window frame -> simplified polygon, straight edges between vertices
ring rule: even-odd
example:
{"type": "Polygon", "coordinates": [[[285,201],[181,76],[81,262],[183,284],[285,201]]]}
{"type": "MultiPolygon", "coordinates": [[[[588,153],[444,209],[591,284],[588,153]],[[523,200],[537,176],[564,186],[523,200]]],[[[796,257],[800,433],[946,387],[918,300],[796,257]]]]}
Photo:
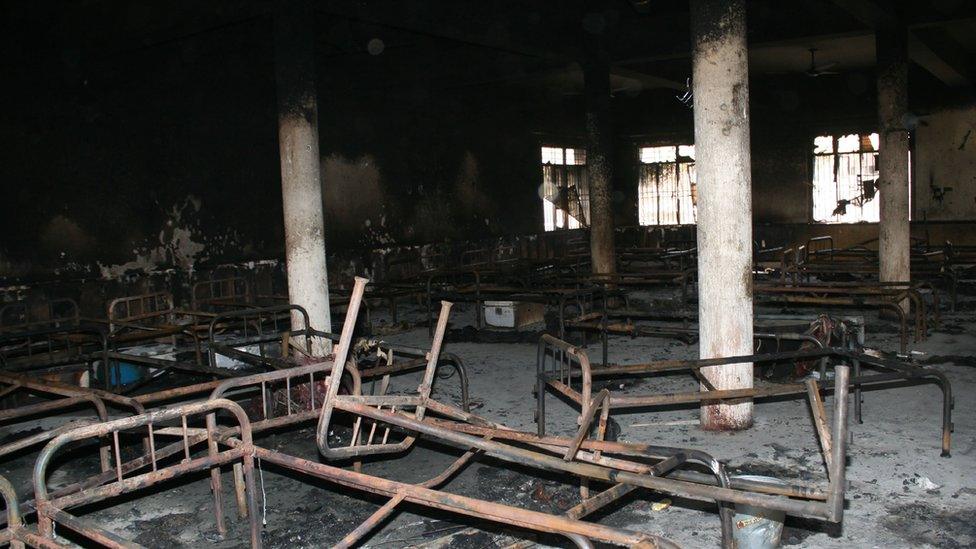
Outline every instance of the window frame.
{"type": "MultiPolygon", "coordinates": [[[[697,226],[697,202],[694,197],[696,193],[697,181],[697,172],[689,177],[689,192],[688,196],[691,201],[692,221],[684,222],[681,217],[681,195],[676,196],[675,211],[675,218],[678,223],[643,223],[641,216],[643,198],[642,185],[645,167],[649,166],[674,165],[675,169],[675,185],[680,186],[682,167],[693,167],[698,163],[696,158],[681,154],[681,149],[685,147],[696,147],[693,142],[689,143],[687,139],[680,139],[664,143],[642,143],[637,145],[636,150],[637,172],[637,218],[638,226],[645,227],[678,227],[697,226]],[[673,149],[675,161],[645,162],[642,159],[643,149],[668,148],[673,149]]],[[[658,175],[657,213],[656,218],[661,220],[660,169],[658,175]]]]}
{"type": "MultiPolygon", "coordinates": [[[[874,151],[864,151],[863,146],[859,146],[858,154],[877,154],[880,158],[882,137],[880,131],[873,129],[861,128],[857,129],[825,130],[813,133],[808,137],[807,142],[812,148],[808,158],[808,174],[807,181],[810,189],[807,195],[808,202],[807,213],[808,223],[820,225],[852,225],[875,224],[880,223],[880,211],[878,221],[820,221],[815,218],[815,195],[816,157],[821,156],[834,156],[834,170],[835,178],[838,168],[840,154],[853,154],[851,153],[838,153],[838,138],[850,135],[858,135],[860,143],[863,143],[863,137],[878,134],[878,148],[874,151]],[[816,153],[814,149],[816,137],[829,136],[832,140],[832,153],[816,153]]],[[[915,186],[916,182],[915,171],[915,130],[909,130],[909,220],[915,220],[915,186]]]]}
{"type": "Polygon", "coordinates": [[[585,228],[589,227],[590,207],[587,155],[586,148],[575,144],[566,145],[543,142],[539,144],[541,176],[540,193],[543,208],[542,223],[542,232],[552,232],[585,228]],[[570,175],[569,167],[579,167],[581,173],[579,177],[585,188],[578,188],[577,192],[581,208],[587,209],[584,213],[585,219],[579,221],[567,211],[550,201],[546,200],[546,166],[550,166],[560,174],[557,185],[568,186],[570,175]],[[545,149],[560,149],[561,163],[543,162],[542,159],[545,149]],[[570,149],[574,151],[573,163],[567,163],[567,153],[570,149]],[[552,228],[548,226],[547,222],[550,206],[552,210],[552,228]],[[575,161],[581,157],[583,162],[575,161]],[[560,216],[562,224],[560,227],[560,216]]]}

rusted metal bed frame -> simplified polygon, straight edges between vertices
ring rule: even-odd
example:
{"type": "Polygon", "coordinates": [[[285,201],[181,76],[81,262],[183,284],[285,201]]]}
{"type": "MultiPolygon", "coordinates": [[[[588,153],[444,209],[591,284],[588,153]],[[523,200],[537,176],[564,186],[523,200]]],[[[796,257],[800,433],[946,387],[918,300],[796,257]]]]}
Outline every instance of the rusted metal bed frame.
{"type": "Polygon", "coordinates": [[[311,338],[316,336],[310,330],[310,318],[306,310],[300,306],[288,303],[279,305],[224,311],[211,317],[207,328],[208,358],[210,367],[217,367],[216,356],[221,355],[253,365],[278,369],[290,368],[296,365],[282,357],[277,358],[264,356],[264,344],[269,343],[286,341],[289,347],[298,349],[311,358],[311,338]],[[241,327],[235,331],[235,338],[228,340],[220,340],[219,333],[232,323],[236,323],[239,319],[241,327]],[[254,355],[236,348],[249,345],[258,345],[261,355],[254,355]],[[296,329],[293,325],[295,318],[302,318],[302,329],[296,329]],[[296,346],[295,341],[303,341],[304,345],[296,346]]]}
{"type": "MultiPolygon", "coordinates": [[[[658,325],[644,325],[633,322],[628,314],[626,322],[610,322],[611,315],[607,315],[591,318],[591,315],[584,315],[582,320],[574,319],[566,321],[566,326],[569,330],[596,331],[600,334],[602,357],[601,366],[608,366],[609,340],[609,334],[626,336],[631,338],[642,337],[669,338],[678,339],[688,344],[694,343],[698,338],[698,327],[685,324],[680,326],[658,325]]],[[[775,331],[770,326],[762,329],[772,331],[762,331],[758,326],[752,335],[755,340],[771,340],[776,343],[777,349],[782,341],[793,341],[808,342],[819,348],[824,348],[823,343],[810,334],[787,331],[775,331]]],[[[585,336],[579,347],[586,348],[587,342],[585,336]]]]}
{"type": "Polygon", "coordinates": [[[94,373],[94,363],[101,362],[106,388],[110,380],[108,355],[109,347],[107,335],[103,329],[93,326],[75,325],[54,327],[34,328],[21,331],[0,333],[0,370],[16,372],[32,372],[36,374],[51,373],[67,373],[83,371],[94,373]]]}
{"type": "Polygon", "coordinates": [[[573,304],[582,312],[592,308],[596,300],[602,299],[605,294],[614,291],[595,285],[581,285],[573,287],[542,285],[530,287],[524,287],[486,283],[481,280],[482,273],[477,269],[460,269],[447,273],[435,273],[428,276],[427,280],[426,303],[429,335],[433,334],[434,325],[433,316],[433,302],[444,299],[454,302],[467,302],[476,304],[476,328],[480,329],[484,328],[484,314],[482,306],[484,301],[491,298],[515,301],[526,301],[555,306],[557,310],[560,334],[564,333],[565,316],[567,306],[573,304]],[[439,279],[444,279],[440,286],[434,283],[439,279]],[[462,277],[471,277],[469,282],[462,277]]]}
{"type": "Polygon", "coordinates": [[[104,367],[107,363],[108,341],[104,331],[96,327],[82,324],[78,304],[68,297],[48,300],[23,300],[7,304],[0,308],[0,369],[8,371],[59,372],[86,370],[91,372],[95,361],[101,361],[104,367]]]}
{"type": "Polygon", "coordinates": [[[35,532],[24,525],[21,514],[19,500],[16,491],[10,482],[0,475],[0,491],[6,507],[6,524],[0,531],[0,545],[9,544],[10,549],[23,549],[27,546],[34,547],[61,547],[61,544],[50,543],[35,532]]]}
{"type": "MultiPolygon", "coordinates": [[[[145,413],[148,406],[196,398],[205,398],[224,381],[219,380],[172,388],[131,397],[124,396],[96,389],[74,386],[43,380],[38,380],[16,374],[0,373],[0,394],[6,396],[16,391],[26,391],[54,399],[0,411],[0,424],[16,420],[24,421],[43,413],[48,418],[54,417],[63,418],[64,422],[47,430],[7,442],[0,446],[0,458],[19,452],[50,440],[63,433],[91,424],[108,421],[110,408],[130,417],[145,413]],[[95,416],[89,419],[77,415],[77,409],[92,406],[95,416]]],[[[58,493],[70,493],[74,490],[95,486],[110,479],[117,472],[111,466],[111,449],[109,445],[103,445],[100,451],[101,474],[89,480],[94,481],[70,486],[58,493]]],[[[183,450],[175,446],[167,451],[157,449],[157,457],[163,457],[183,450]]],[[[21,504],[23,512],[33,511],[33,500],[21,504]]],[[[133,463],[138,464],[140,459],[122,466],[125,472],[131,471],[133,463]]]]}
{"type": "MultiPolygon", "coordinates": [[[[87,370],[94,375],[94,363],[100,363],[103,389],[117,391],[122,389],[119,377],[118,361],[149,363],[158,367],[166,367],[214,375],[227,374],[220,371],[208,371],[199,362],[199,338],[193,333],[198,359],[195,364],[162,360],[126,353],[125,348],[130,345],[159,337],[159,333],[107,333],[109,321],[81,318],[77,313],[77,307],[72,300],[55,300],[55,304],[47,304],[47,308],[53,311],[66,309],[59,302],[68,304],[69,315],[52,319],[42,320],[35,319],[27,323],[20,322],[14,329],[0,330],[0,361],[4,370],[16,372],[54,373],[87,370]]],[[[169,310],[169,298],[162,301],[169,310]]],[[[175,337],[174,330],[169,330],[171,337],[175,337]]],[[[154,330],[150,325],[145,329],[154,330]]]]}
{"type": "MultiPolygon", "coordinates": [[[[871,241],[846,248],[835,248],[832,236],[811,237],[805,244],[787,248],[782,251],[780,271],[780,277],[782,282],[792,279],[796,284],[802,279],[808,280],[813,276],[821,278],[837,275],[868,276],[877,279],[879,266],[877,250],[866,247],[871,241]]],[[[953,262],[952,244],[936,247],[914,243],[911,249],[910,266],[912,280],[942,281],[950,298],[950,308],[955,311],[959,273],[953,262]]]]}
{"type": "MultiPolygon", "coordinates": [[[[655,312],[630,309],[628,296],[623,293],[624,309],[610,308],[605,295],[601,308],[564,321],[563,330],[558,337],[566,340],[567,331],[581,331],[580,346],[584,348],[588,345],[586,334],[592,331],[598,332],[602,350],[602,365],[608,365],[609,335],[613,334],[631,337],[653,337],[677,339],[689,344],[698,340],[698,328],[689,322],[697,316],[694,311],[655,312]],[[652,325],[640,324],[634,320],[662,320],[670,323],[652,325]],[[672,323],[677,320],[680,324],[672,323]]],[[[800,340],[812,342],[819,347],[823,346],[818,340],[806,334],[773,330],[769,327],[757,326],[754,335],[754,339],[771,340],[800,340]]],[[[762,320],[764,315],[760,315],[756,320],[762,320]]]]}
{"type": "Polygon", "coordinates": [[[197,333],[205,327],[205,322],[215,313],[183,310],[175,307],[172,294],[168,292],[154,292],[145,294],[121,297],[111,300],[107,306],[107,320],[113,340],[119,344],[149,341],[169,336],[174,342],[178,335],[186,335],[196,339],[197,333]],[[177,321],[178,316],[189,317],[188,321],[177,321]]]}
{"type": "MultiPolygon", "coordinates": [[[[351,488],[386,496],[391,499],[337,545],[344,548],[361,539],[405,501],[454,513],[564,536],[580,547],[592,547],[591,539],[632,547],[676,547],[666,539],[585,522],[577,519],[616,500],[639,487],[720,504],[724,534],[731,530],[729,503],[751,504],[809,518],[839,521],[843,515],[848,368],[837,366],[840,381],[831,430],[824,421],[818,432],[832,443],[828,455],[829,482],[827,491],[803,486],[778,486],[755,481],[729,480],[720,464],[700,451],[633,445],[588,438],[589,424],[582,427],[575,438],[547,437],[506,428],[430,398],[430,390],[451,304],[444,303],[424,376],[416,395],[349,395],[338,394],[352,340],[355,314],[347,315],[334,362],[328,374],[327,391],[316,414],[314,403],[307,412],[292,412],[275,423],[249,422],[240,408],[221,398],[219,390],[207,410],[193,408],[192,412],[208,412],[207,429],[191,432],[184,428],[176,450],[207,440],[208,455],[127,479],[124,475],[157,459],[115,464],[115,476],[100,481],[112,483],[57,498],[46,493],[45,465],[63,443],[91,436],[111,435],[122,428],[146,426],[190,413],[188,405],[61,434],[44,451],[35,468],[36,495],[42,536],[50,536],[53,521],[112,544],[120,541],[62,509],[150,485],[195,470],[212,469],[212,484],[221,464],[241,460],[242,472],[254,470],[249,457],[351,488]],[[583,502],[562,518],[442,492],[430,487],[450,478],[479,453],[506,461],[611,484],[610,488],[583,502]],[[318,420],[316,442],[323,457],[342,460],[406,451],[420,435],[466,452],[441,474],[421,485],[410,485],[289,456],[253,445],[250,435],[253,426],[272,427],[282,421],[293,422],[299,413],[318,420]],[[352,415],[360,436],[351,436],[348,446],[331,446],[328,437],[336,411],[352,415]],[[237,416],[237,428],[223,428],[216,425],[215,407],[229,409],[237,416]],[[703,461],[714,468],[714,478],[692,471],[677,470],[682,464],[703,461]],[[652,458],[659,461],[653,465],[614,456],[652,458]],[[387,439],[387,429],[402,431],[395,443],[387,439]],[[374,443],[377,422],[383,425],[383,437],[374,443]],[[219,452],[218,442],[239,452],[219,452]]],[[[253,479],[236,492],[246,496],[252,546],[261,546],[256,532],[256,501],[253,479]]],[[[269,372],[249,379],[261,384],[276,376],[283,380],[292,377],[292,371],[269,372]]],[[[362,296],[364,281],[358,281],[353,296],[356,311],[362,296]]],[[[225,387],[244,383],[244,378],[224,381],[225,387]]],[[[730,536],[722,535],[726,547],[732,546],[730,536]]],[[[178,427],[165,433],[180,434],[178,427]]]]}
{"type": "Polygon", "coordinates": [[[617,262],[622,272],[629,272],[640,273],[648,267],[656,267],[660,270],[675,271],[681,271],[697,268],[697,247],[694,242],[685,247],[641,247],[637,246],[622,248],[617,253],[617,262]]]}
{"type": "MultiPolygon", "coordinates": [[[[926,339],[928,327],[928,309],[922,296],[919,284],[885,283],[864,284],[856,283],[803,283],[798,285],[792,284],[758,283],[753,286],[753,295],[765,299],[757,299],[758,304],[781,303],[804,306],[834,306],[862,308],[866,306],[878,307],[880,311],[888,311],[898,318],[900,345],[902,353],[907,352],[910,315],[900,306],[905,301],[911,304],[911,318],[914,318],[914,340],[918,342],[926,339]]],[[[933,325],[938,326],[940,316],[938,310],[940,305],[938,294],[933,291],[933,325]]]]}
{"type": "MultiPolygon", "coordinates": [[[[251,437],[252,429],[277,427],[301,419],[313,419],[319,412],[313,403],[306,414],[293,413],[289,403],[287,416],[250,423],[241,408],[219,396],[228,390],[243,385],[240,379],[224,382],[207,402],[173,408],[76,430],[59,436],[47,446],[38,461],[34,474],[40,533],[43,538],[53,536],[53,523],[57,522],[85,538],[110,547],[133,547],[131,543],[83,519],[68,514],[65,509],[140,489],[194,471],[211,468],[218,531],[225,532],[219,486],[219,464],[234,463],[235,481],[241,480],[243,487],[237,490],[239,512],[249,517],[252,547],[261,547],[253,472],[253,457],[349,487],[393,497],[392,503],[384,506],[361,526],[345,537],[337,546],[346,548],[365,535],[403,501],[534,530],[564,535],[581,547],[591,547],[589,537],[622,545],[637,547],[677,547],[668,541],[653,535],[625,531],[487,502],[437,491],[432,488],[448,479],[475,454],[469,452],[444,472],[419,485],[404,484],[303,460],[254,446],[251,437]],[[135,427],[148,427],[150,454],[124,464],[115,458],[114,469],[96,479],[75,483],[72,490],[49,494],[45,481],[47,464],[63,444],[82,439],[112,435],[116,456],[120,456],[118,431],[135,427]],[[215,410],[220,408],[231,411],[237,418],[237,428],[217,427],[215,410]],[[208,415],[206,429],[188,428],[184,417],[196,413],[208,415]],[[154,438],[162,435],[182,436],[182,443],[175,443],[155,451],[154,438]],[[186,459],[174,465],[157,467],[160,459],[183,450],[186,459]],[[203,441],[207,442],[208,456],[191,458],[190,447],[203,441]],[[157,428],[154,434],[153,425],[178,417],[183,418],[182,427],[157,428]],[[150,466],[153,471],[130,477],[125,475],[150,466]],[[217,439],[230,446],[231,450],[220,453],[217,439]]],[[[270,373],[257,375],[262,387],[272,377],[288,379],[320,365],[270,373]]],[[[352,324],[347,324],[338,355],[340,362],[349,348],[352,324]]],[[[438,342],[429,357],[427,372],[432,372],[437,359],[438,342]]],[[[330,387],[336,387],[344,371],[330,373],[330,387]]],[[[446,317],[438,332],[441,341],[446,323],[446,317]]],[[[588,507],[595,508],[606,504],[593,501],[588,507]]],[[[373,445],[374,449],[389,449],[389,445],[373,445]]],[[[430,375],[425,380],[429,388],[430,375]]]]}
{"type": "Polygon", "coordinates": [[[199,280],[191,287],[191,309],[195,311],[201,311],[218,312],[227,308],[238,308],[243,304],[254,306],[250,284],[246,278],[237,276],[199,280]]]}
{"type": "Polygon", "coordinates": [[[111,342],[117,347],[168,338],[174,347],[178,347],[178,338],[185,336],[192,340],[192,347],[196,353],[197,365],[203,365],[203,338],[201,334],[206,332],[210,320],[219,313],[214,312],[178,309],[174,306],[172,295],[167,292],[154,293],[123,297],[112,300],[108,306],[108,322],[111,332],[111,342]],[[138,304],[137,309],[133,309],[133,303],[138,304]]]}
{"type": "MultiPolygon", "coordinates": [[[[339,459],[359,458],[367,454],[401,452],[403,443],[353,446],[342,448],[330,448],[327,435],[334,409],[344,411],[358,417],[388,424],[406,431],[426,435],[433,440],[469,451],[478,450],[497,459],[565,473],[585,479],[619,482],[691,498],[718,502],[727,511],[724,504],[750,502],[764,508],[779,510],[809,518],[839,520],[843,510],[843,457],[846,441],[846,382],[840,385],[830,459],[830,484],[825,501],[817,500],[800,501],[764,493],[740,491],[730,487],[697,485],[690,482],[633,473],[634,468],[645,474],[648,466],[584,450],[584,442],[605,444],[604,440],[588,441],[589,425],[585,424],[571,441],[527,433],[519,433],[429,398],[430,367],[416,397],[387,396],[365,397],[337,394],[337,382],[342,370],[341,363],[331,371],[330,390],[320,415],[317,439],[320,451],[326,458],[339,459]],[[560,453],[561,457],[504,444],[501,440],[512,440],[560,453]],[[445,416],[450,420],[425,418],[427,411],[445,416]]],[[[691,450],[651,448],[645,445],[639,455],[680,463],[694,455],[691,450]]],[[[433,349],[439,348],[438,336],[443,333],[450,304],[444,302],[433,349]]],[[[600,404],[594,400],[584,412],[591,418],[600,404]]],[[[848,377],[848,367],[838,365],[837,372],[843,381],[848,377]]],[[[629,446],[614,444],[612,453],[617,453],[629,446]]],[[[723,525],[730,525],[723,511],[723,525]]],[[[727,545],[731,543],[730,536],[723,536],[727,545]]],[[[803,490],[789,490],[792,496],[803,490]]],[[[340,343],[339,358],[345,345],[340,343]]],[[[722,529],[731,532],[730,526],[722,529]]]]}
{"type": "MultiPolygon", "coordinates": [[[[347,547],[359,540],[394,511],[397,505],[404,501],[539,531],[563,534],[582,547],[592,546],[581,535],[630,546],[645,543],[649,546],[674,547],[668,541],[653,536],[623,531],[582,523],[576,520],[542,514],[433,490],[432,487],[446,481],[471,460],[477,452],[470,449],[442,473],[419,485],[411,485],[365,475],[263,449],[257,447],[255,455],[264,461],[298,472],[364,491],[390,496],[391,500],[359,527],[344,538],[336,547],[347,547]]],[[[372,403],[380,410],[387,405],[395,417],[398,404],[414,409],[413,418],[422,418],[426,409],[425,403],[418,406],[418,398],[428,399],[447,321],[448,305],[444,305],[432,347],[428,356],[424,378],[419,389],[420,397],[397,395],[339,395],[338,391],[345,368],[332,368],[329,373],[328,392],[321,401],[321,406],[317,411],[313,400],[308,409],[293,413],[288,404],[289,415],[253,422],[254,427],[278,426],[319,417],[316,439],[323,457],[340,460],[359,459],[368,455],[392,454],[407,451],[413,444],[417,436],[409,434],[393,443],[389,441],[391,430],[387,425],[378,436],[377,419],[359,415],[354,423],[349,445],[344,447],[330,447],[328,439],[334,411],[346,409],[337,399],[349,398],[353,403],[372,403]]],[[[217,398],[223,390],[256,381],[263,386],[273,380],[292,379],[291,371],[284,370],[244,379],[229,380],[213,394],[217,398]]],[[[336,363],[345,365],[350,347],[355,319],[349,315],[346,320],[336,355],[336,363]]],[[[299,377],[306,375],[310,367],[294,370],[299,377]]],[[[447,407],[462,414],[463,410],[447,407]]]]}
{"type": "MultiPolygon", "coordinates": [[[[950,457],[952,425],[951,413],[954,404],[949,379],[940,371],[837,347],[830,347],[714,359],[657,361],[644,364],[593,366],[584,350],[549,335],[540,337],[537,355],[536,419],[540,436],[546,432],[545,397],[549,389],[586,412],[593,401],[593,382],[595,378],[631,377],[665,373],[689,372],[708,390],[644,395],[608,396],[606,402],[610,410],[634,409],[708,402],[720,402],[746,398],[792,397],[801,398],[810,394],[811,388],[808,383],[771,384],[767,386],[744,389],[715,390],[699,371],[704,368],[728,364],[774,362],[789,360],[821,361],[821,372],[825,370],[827,361],[851,363],[853,374],[849,382],[855,396],[855,421],[862,422],[861,392],[864,388],[900,382],[935,383],[943,391],[941,440],[941,456],[950,457]],[[862,374],[863,366],[884,371],[876,374],[862,374]]],[[[830,381],[823,376],[815,383],[820,391],[831,390],[840,393],[839,382],[830,381]]]]}
{"type": "Polygon", "coordinates": [[[645,288],[653,288],[663,286],[672,286],[677,285],[681,291],[681,304],[687,304],[690,290],[697,273],[697,267],[679,268],[667,270],[655,269],[628,271],[622,271],[612,274],[591,274],[579,280],[579,284],[597,284],[614,287],[645,288]]]}
{"type": "MultiPolygon", "coordinates": [[[[409,503],[532,530],[563,535],[580,547],[592,547],[589,537],[628,547],[657,547],[670,549],[678,546],[655,535],[617,529],[584,522],[568,517],[554,516],[439,491],[433,488],[449,479],[474,453],[468,453],[443,472],[423,483],[409,484],[380,478],[298,458],[256,446],[252,438],[252,426],[240,407],[225,399],[214,399],[76,430],[61,436],[47,447],[35,467],[34,477],[39,520],[38,535],[21,526],[16,517],[11,518],[9,530],[32,547],[59,546],[52,543],[55,522],[86,539],[108,547],[140,547],[135,544],[99,527],[92,522],[69,514],[65,509],[82,505],[97,499],[101,501],[151,486],[159,482],[209,468],[217,472],[221,464],[232,463],[244,487],[239,492],[239,514],[248,519],[251,548],[262,547],[255,482],[253,478],[254,458],[349,488],[391,497],[390,501],[334,546],[350,547],[366,535],[402,502],[409,503]],[[124,464],[116,460],[106,484],[93,486],[91,482],[74,483],[74,487],[88,484],[89,488],[68,493],[49,493],[45,481],[47,465],[61,446],[75,440],[110,435],[116,440],[120,430],[146,426],[149,440],[168,435],[183,439],[138,460],[124,464]],[[214,412],[221,409],[232,412],[239,425],[235,427],[216,426],[208,420],[206,429],[186,427],[185,416],[214,412]],[[207,442],[207,456],[193,458],[189,448],[207,442]],[[162,458],[184,452],[185,460],[171,465],[161,465],[162,458]],[[184,419],[182,426],[152,428],[166,420],[184,419]],[[152,471],[132,476],[126,475],[151,466],[152,471]],[[217,440],[230,448],[220,452],[217,440]]],[[[219,533],[226,532],[219,489],[214,491],[215,515],[219,533]]],[[[613,496],[622,491],[619,487],[589,502],[587,509],[597,509],[612,500],[606,494],[613,496]]]]}
{"type": "MultiPolygon", "coordinates": [[[[270,325],[275,328],[280,324],[286,324],[289,311],[296,308],[286,305],[272,307],[238,308],[212,313],[201,314],[200,318],[206,319],[206,323],[195,323],[189,333],[193,335],[195,357],[194,361],[166,359],[113,350],[108,353],[109,359],[120,360],[141,365],[153,370],[153,375],[126,390],[134,390],[172,371],[177,371],[221,379],[234,377],[254,372],[255,364],[249,363],[245,369],[237,370],[219,367],[216,362],[215,355],[219,349],[229,356],[243,352],[233,348],[236,341],[223,340],[217,336],[229,333],[239,334],[240,345],[249,344],[249,333],[262,333],[270,325]]],[[[281,365],[284,361],[268,358],[259,366],[264,367],[288,367],[294,364],[281,365]]],[[[224,301],[221,305],[228,306],[229,302],[224,301]]],[[[310,348],[306,343],[306,350],[310,348]]]]}
{"type": "MultiPolygon", "coordinates": [[[[221,354],[254,366],[259,366],[274,370],[293,368],[298,364],[286,358],[252,354],[234,347],[257,344],[263,354],[262,344],[287,341],[293,348],[297,340],[299,350],[306,356],[311,356],[311,337],[327,338],[339,343],[341,335],[320,331],[310,327],[308,312],[299,305],[289,304],[279,306],[222,313],[211,321],[211,330],[209,336],[211,366],[216,367],[215,355],[221,354]],[[275,320],[268,331],[260,331],[262,325],[267,323],[255,322],[257,334],[251,336],[245,331],[242,338],[231,342],[218,342],[214,329],[230,319],[238,317],[246,318],[266,315],[283,319],[293,311],[303,320],[300,327],[284,329],[275,320]]],[[[422,369],[426,366],[426,350],[403,345],[397,345],[374,340],[375,347],[387,357],[387,363],[373,366],[363,366],[360,372],[363,379],[380,379],[381,386],[389,383],[382,378],[392,375],[398,375],[422,369]],[[407,359],[397,363],[396,357],[407,359]]],[[[461,358],[452,353],[441,353],[437,368],[447,366],[458,376],[461,402],[464,410],[468,410],[470,404],[468,374],[461,358]]],[[[438,373],[436,378],[445,379],[452,376],[438,373]]]]}
{"type": "MultiPolygon", "coordinates": [[[[34,433],[0,445],[0,458],[40,444],[78,426],[79,422],[105,421],[109,419],[109,407],[126,410],[127,414],[139,414],[145,411],[143,404],[135,399],[95,389],[80,387],[39,379],[29,376],[3,372],[0,376],[0,396],[5,398],[20,392],[26,392],[45,399],[0,411],[0,424],[21,423],[43,414],[47,418],[63,418],[63,423],[48,430],[34,433]],[[76,416],[65,416],[61,414],[90,406],[94,409],[94,419],[82,419],[76,416]]],[[[104,445],[101,450],[101,465],[104,472],[108,469],[109,448],[104,445]]]]}
{"type": "MultiPolygon", "coordinates": [[[[93,521],[68,513],[69,509],[138,491],[189,473],[210,469],[218,472],[221,465],[239,463],[245,489],[245,507],[248,518],[251,547],[261,547],[261,529],[253,471],[255,451],[248,417],[240,405],[225,399],[215,399],[157,410],[144,414],[83,427],[60,434],[45,447],[35,465],[33,475],[39,535],[53,540],[55,523],[86,539],[106,547],[132,548],[140,546],[98,526],[93,521]],[[65,495],[54,495],[48,486],[47,475],[50,463],[62,448],[71,443],[91,439],[107,438],[113,441],[113,477],[110,481],[65,495]],[[218,410],[236,419],[239,442],[221,451],[216,442],[217,431],[209,429],[189,428],[188,417],[212,414],[218,410]],[[121,455],[120,434],[134,431],[148,441],[149,457],[141,467],[124,470],[121,455]],[[179,437],[184,450],[184,460],[166,465],[156,451],[156,438],[167,436],[179,437]],[[192,457],[190,446],[203,441],[207,444],[207,456],[192,457]],[[137,473],[147,467],[151,470],[137,473]],[[168,425],[174,421],[178,423],[174,426],[168,425]]],[[[226,528],[221,510],[221,494],[218,489],[213,492],[218,533],[225,534],[226,528]]]]}
{"type": "MultiPolygon", "coordinates": [[[[108,406],[138,415],[144,413],[146,406],[187,399],[192,396],[206,397],[221,381],[209,382],[159,391],[134,397],[124,397],[98,390],[27,380],[27,384],[36,387],[36,392],[63,397],[60,401],[52,401],[43,406],[45,413],[69,411],[87,402],[93,405],[96,419],[89,420],[75,417],[65,417],[65,423],[44,432],[34,434],[8,443],[0,448],[0,457],[21,451],[79,427],[109,420],[108,406]]],[[[71,484],[57,490],[53,495],[60,496],[98,486],[115,478],[117,471],[112,466],[111,445],[102,444],[99,453],[100,473],[84,481],[71,484]]],[[[40,413],[39,406],[34,408],[25,407],[17,409],[0,411],[0,421],[25,418],[40,413]]],[[[143,444],[147,455],[123,464],[122,469],[126,474],[146,465],[151,457],[148,437],[143,444]]],[[[155,448],[155,457],[162,458],[184,451],[182,442],[162,448],[155,448]]],[[[20,514],[32,513],[34,509],[34,500],[20,503],[20,514]]],[[[5,379],[19,384],[23,378],[11,378],[7,375],[5,379]]]]}

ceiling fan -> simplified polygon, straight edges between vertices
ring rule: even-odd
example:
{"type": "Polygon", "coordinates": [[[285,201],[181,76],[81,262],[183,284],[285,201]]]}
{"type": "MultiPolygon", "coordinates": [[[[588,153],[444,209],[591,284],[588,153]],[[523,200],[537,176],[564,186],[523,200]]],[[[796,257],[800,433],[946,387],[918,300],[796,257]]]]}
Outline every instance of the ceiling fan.
{"type": "Polygon", "coordinates": [[[835,62],[828,63],[817,66],[815,59],[815,53],[818,48],[809,48],[810,56],[810,67],[804,74],[810,77],[817,77],[827,75],[833,75],[840,74],[836,71],[829,70],[838,64],[835,62]]]}

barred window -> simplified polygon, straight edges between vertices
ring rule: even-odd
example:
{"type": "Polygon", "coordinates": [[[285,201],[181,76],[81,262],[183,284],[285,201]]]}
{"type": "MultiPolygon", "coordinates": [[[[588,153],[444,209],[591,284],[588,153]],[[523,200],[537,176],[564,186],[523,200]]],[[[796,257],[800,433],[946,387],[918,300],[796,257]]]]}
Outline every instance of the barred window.
{"type": "Polygon", "coordinates": [[[687,225],[696,223],[696,209],[697,195],[695,165],[695,145],[669,145],[667,146],[645,147],[640,148],[640,169],[638,195],[638,206],[639,224],[644,225],[687,225]]]}
{"type": "Polygon", "coordinates": [[[832,223],[878,222],[880,218],[878,183],[879,174],[877,162],[879,146],[879,137],[877,133],[865,134],[851,134],[839,136],[819,136],[814,139],[813,162],[813,219],[818,222],[832,223]]]}
{"type": "Polygon", "coordinates": [[[561,229],[573,229],[589,226],[589,190],[586,166],[586,149],[545,146],[541,148],[541,156],[543,181],[541,195],[544,217],[544,227],[546,231],[561,229]]]}

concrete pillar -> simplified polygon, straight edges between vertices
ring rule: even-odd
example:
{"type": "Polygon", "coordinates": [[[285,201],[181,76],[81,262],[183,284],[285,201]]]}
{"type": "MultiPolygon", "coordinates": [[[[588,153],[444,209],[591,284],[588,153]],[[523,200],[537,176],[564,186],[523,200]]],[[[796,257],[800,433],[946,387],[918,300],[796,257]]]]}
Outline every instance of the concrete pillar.
{"type": "MultiPolygon", "coordinates": [[[[752,253],[751,181],[748,77],[745,0],[691,0],[695,145],[698,196],[697,215],[700,357],[709,358],[751,354],[753,346],[752,253]]],[[[748,428],[752,422],[752,400],[747,399],[740,403],[706,406],[701,408],[701,426],[713,430],[732,430],[748,428]]],[[[716,389],[750,388],[753,384],[753,368],[751,362],[703,369],[703,374],[716,389]]]]}
{"type": "MultiPolygon", "coordinates": [[[[312,327],[319,330],[331,331],[323,217],[314,58],[314,38],[310,15],[291,12],[276,15],[274,23],[275,49],[275,70],[278,106],[279,140],[289,302],[303,306],[308,311],[312,327]]],[[[313,345],[313,356],[324,356],[332,350],[329,341],[316,339],[313,345]]],[[[301,315],[292,314],[293,325],[301,326],[301,315]]]]}
{"type": "MultiPolygon", "coordinates": [[[[879,232],[880,281],[910,281],[909,168],[909,132],[905,125],[908,103],[908,67],[907,30],[903,26],[899,28],[879,28],[876,35],[878,108],[880,141],[879,172],[880,225],[879,232]]],[[[907,301],[901,305],[907,309],[907,301]]]]}
{"type": "MultiPolygon", "coordinates": [[[[606,22],[597,23],[584,27],[584,41],[585,57],[582,64],[585,88],[587,169],[589,185],[591,266],[594,274],[615,274],[614,223],[612,201],[613,145],[609,56],[603,46],[602,36],[606,31],[606,22]]],[[[587,17],[601,19],[603,14],[592,14],[587,17]]]]}

